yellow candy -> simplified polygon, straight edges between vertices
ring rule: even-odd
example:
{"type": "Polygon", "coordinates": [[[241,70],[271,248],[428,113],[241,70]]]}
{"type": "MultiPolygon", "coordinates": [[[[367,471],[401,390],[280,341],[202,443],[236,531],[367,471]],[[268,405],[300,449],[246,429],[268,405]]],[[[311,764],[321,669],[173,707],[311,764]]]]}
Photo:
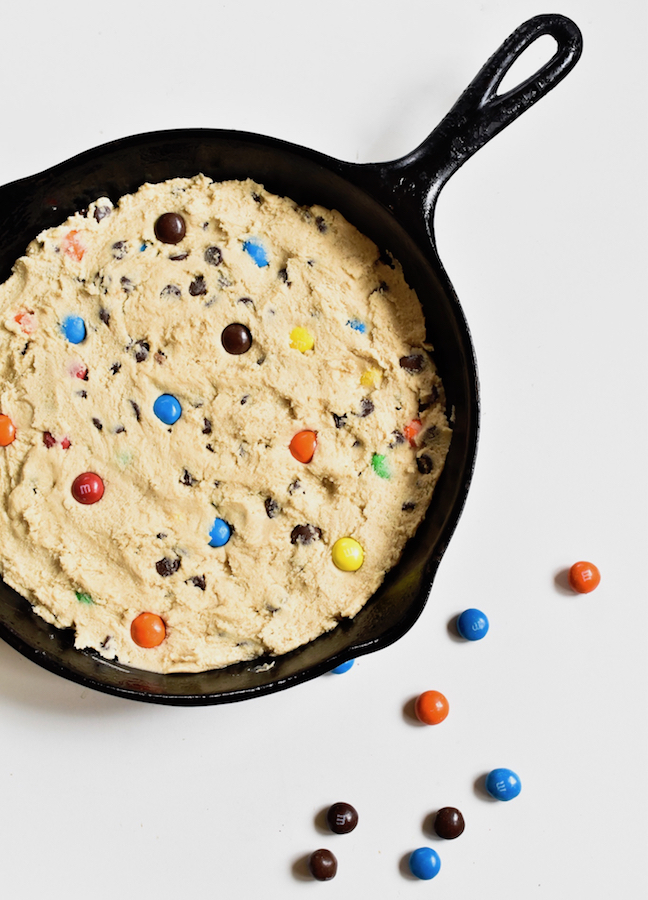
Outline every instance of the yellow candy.
{"type": "Polygon", "coordinates": [[[370,368],[361,375],[360,382],[363,387],[379,388],[382,380],[382,372],[379,370],[374,368],[370,368]]]}
{"type": "Polygon", "coordinates": [[[290,334],[290,344],[291,348],[296,349],[303,353],[314,348],[314,338],[307,330],[301,327],[295,327],[290,334]]]}
{"type": "Polygon", "coordinates": [[[355,540],[349,537],[345,537],[337,540],[333,546],[332,551],[332,558],[335,565],[342,571],[356,571],[362,566],[364,559],[364,554],[362,546],[355,540]]]}

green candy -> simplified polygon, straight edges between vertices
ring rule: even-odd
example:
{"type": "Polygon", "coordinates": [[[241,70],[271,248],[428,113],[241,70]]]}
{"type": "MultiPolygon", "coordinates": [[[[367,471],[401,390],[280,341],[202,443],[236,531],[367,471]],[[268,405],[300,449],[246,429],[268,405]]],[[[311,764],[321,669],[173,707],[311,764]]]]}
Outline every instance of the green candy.
{"type": "Polygon", "coordinates": [[[89,594],[77,591],[75,591],[76,598],[80,603],[89,604],[95,603],[89,594]]]}
{"type": "Polygon", "coordinates": [[[373,453],[371,463],[374,471],[378,476],[385,479],[389,479],[391,474],[389,463],[387,457],[377,453],[373,453]]]}

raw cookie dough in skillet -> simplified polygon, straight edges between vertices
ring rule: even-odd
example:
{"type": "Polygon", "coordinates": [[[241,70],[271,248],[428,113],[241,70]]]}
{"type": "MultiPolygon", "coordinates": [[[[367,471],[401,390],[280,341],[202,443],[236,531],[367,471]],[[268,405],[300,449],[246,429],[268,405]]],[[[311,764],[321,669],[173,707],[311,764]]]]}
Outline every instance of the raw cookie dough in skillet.
{"type": "Polygon", "coordinates": [[[296,648],[356,614],[376,590],[424,516],[445,459],[450,438],[442,386],[426,348],[423,313],[398,264],[334,211],[300,207],[251,181],[217,183],[201,176],[145,186],[113,205],[105,197],[33,241],[0,291],[1,322],[0,405],[1,566],[4,580],[31,601],[35,611],[51,624],[75,628],[77,648],[93,648],[106,658],[157,672],[200,671],[296,648]],[[144,612],[160,625],[159,637],[144,647],[135,620],[144,612]]]}

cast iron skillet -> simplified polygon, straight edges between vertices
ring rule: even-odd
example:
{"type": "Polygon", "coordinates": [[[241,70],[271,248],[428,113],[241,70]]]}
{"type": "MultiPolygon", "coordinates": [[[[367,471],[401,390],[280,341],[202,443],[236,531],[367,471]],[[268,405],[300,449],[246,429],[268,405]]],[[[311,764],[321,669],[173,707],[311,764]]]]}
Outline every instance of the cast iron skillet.
{"type": "Polygon", "coordinates": [[[115,200],[143,184],[202,172],[216,180],[253,178],[271,191],[307,205],[316,203],[338,211],[402,263],[407,279],[422,302],[435,357],[454,416],[454,431],[447,462],[425,520],[378,592],[356,617],[309,644],[283,656],[196,674],[157,675],[103,660],[93,652],[75,650],[71,633],[53,628],[31,612],[30,604],[0,581],[0,635],[18,651],[49,670],[88,687],[127,698],[175,705],[208,705],[239,700],[283,689],[323,674],[344,661],[389,645],[409,630],[423,610],[436,570],[461,513],[472,475],[477,443],[479,405],[476,366],[469,331],[457,298],[438,257],[433,230],[433,212],[442,186],[471,155],[556,85],[575,66],[582,49],[582,36],[573,21],[558,15],[542,15],[521,25],[490,59],[442,122],[423,143],[408,155],[388,163],[358,165],[340,161],[305,148],[255,134],[205,129],[166,131],[133,136],[90,150],[49,170],[0,188],[0,281],[9,277],[12,265],[36,235],[102,195],[115,200]],[[555,55],[532,76],[506,94],[497,94],[503,77],[523,51],[541,35],[551,35],[557,43],[555,55]]]}

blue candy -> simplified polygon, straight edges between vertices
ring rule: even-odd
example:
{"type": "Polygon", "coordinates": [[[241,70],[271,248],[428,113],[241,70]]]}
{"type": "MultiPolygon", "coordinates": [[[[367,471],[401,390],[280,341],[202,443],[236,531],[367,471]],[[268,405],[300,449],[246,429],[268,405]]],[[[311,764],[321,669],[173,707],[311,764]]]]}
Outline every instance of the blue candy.
{"type": "Polygon", "coordinates": [[[518,774],[507,768],[498,768],[493,770],[487,775],[485,787],[488,793],[497,800],[508,801],[518,796],[521,790],[521,784],[518,774]]]}
{"type": "Polygon", "coordinates": [[[261,243],[256,239],[253,238],[243,243],[243,248],[251,257],[258,267],[264,267],[269,264],[269,260],[267,252],[261,243]]]}
{"type": "Polygon", "coordinates": [[[153,406],[154,414],[164,423],[168,425],[172,425],[180,418],[182,411],[180,403],[174,395],[164,394],[157,398],[153,406]]]}
{"type": "Polygon", "coordinates": [[[345,662],[330,670],[332,674],[342,674],[350,670],[356,660],[352,659],[345,662]]]}
{"type": "Polygon", "coordinates": [[[86,338],[86,329],[84,321],[81,317],[77,316],[69,315],[64,320],[61,327],[65,337],[70,343],[77,344],[81,343],[86,338]]]}
{"type": "Polygon", "coordinates": [[[209,546],[214,547],[220,547],[225,545],[229,541],[231,534],[231,529],[227,522],[220,518],[216,518],[210,531],[210,537],[209,546]]]}
{"type": "Polygon", "coordinates": [[[433,849],[426,847],[421,847],[411,853],[409,860],[409,864],[410,870],[415,877],[424,880],[429,880],[435,877],[440,870],[441,862],[439,855],[433,849]]]}
{"type": "Polygon", "coordinates": [[[346,325],[357,331],[362,334],[366,334],[366,325],[357,318],[347,320],[346,325]]]}
{"type": "Polygon", "coordinates": [[[464,611],[457,619],[456,626],[460,636],[469,641],[476,641],[485,637],[489,629],[489,621],[485,614],[477,609],[471,608],[464,611]]]}

